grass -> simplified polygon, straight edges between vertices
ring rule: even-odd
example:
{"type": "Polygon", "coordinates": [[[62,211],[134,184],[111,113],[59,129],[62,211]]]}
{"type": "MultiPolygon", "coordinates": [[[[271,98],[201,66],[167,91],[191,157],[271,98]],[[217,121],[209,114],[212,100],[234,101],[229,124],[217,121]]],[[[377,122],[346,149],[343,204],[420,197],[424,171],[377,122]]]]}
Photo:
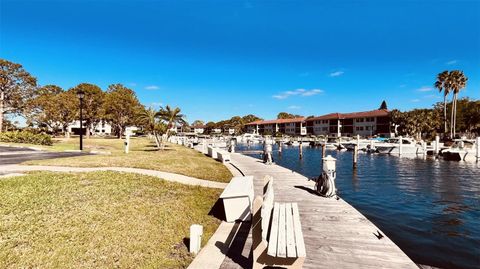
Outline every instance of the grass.
{"type": "MultiPolygon", "coordinates": [[[[156,170],[180,174],[197,178],[223,182],[230,182],[232,175],[229,170],[222,164],[194,150],[186,148],[182,146],[170,144],[163,150],[157,150],[153,141],[146,138],[131,138],[129,155],[123,152],[124,140],[116,139],[92,138],[84,141],[84,149],[111,152],[111,155],[94,155],[54,159],[29,161],[24,164],[37,165],[50,165],[84,167],[130,167],[156,170]]],[[[56,141],[50,150],[56,150],[73,149],[78,148],[78,139],[65,139],[56,141]]]]}
{"type": "Polygon", "coordinates": [[[221,190],[189,186],[169,182],[152,177],[133,174],[112,172],[66,173],[37,172],[19,177],[0,179],[0,268],[185,268],[193,259],[184,243],[184,238],[189,236],[189,226],[194,223],[204,225],[203,245],[217,229],[220,221],[207,214],[218,198],[221,190]]]}

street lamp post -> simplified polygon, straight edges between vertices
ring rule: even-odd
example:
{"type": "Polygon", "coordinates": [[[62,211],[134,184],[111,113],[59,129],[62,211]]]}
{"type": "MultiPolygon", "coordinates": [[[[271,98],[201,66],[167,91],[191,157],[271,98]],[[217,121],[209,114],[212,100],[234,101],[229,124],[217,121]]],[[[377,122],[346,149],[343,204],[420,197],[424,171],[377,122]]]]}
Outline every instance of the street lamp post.
{"type": "Polygon", "coordinates": [[[79,98],[80,102],[80,149],[82,152],[83,148],[83,115],[82,111],[83,107],[83,99],[85,94],[84,93],[82,90],[79,90],[77,93],[77,97],[79,98]]]}

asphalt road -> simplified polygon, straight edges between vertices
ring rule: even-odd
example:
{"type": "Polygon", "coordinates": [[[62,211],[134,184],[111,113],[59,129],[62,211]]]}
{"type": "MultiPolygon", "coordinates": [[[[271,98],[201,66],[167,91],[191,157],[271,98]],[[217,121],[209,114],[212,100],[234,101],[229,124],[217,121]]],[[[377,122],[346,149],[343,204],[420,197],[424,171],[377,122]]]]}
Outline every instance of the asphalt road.
{"type": "Polygon", "coordinates": [[[19,164],[26,161],[33,160],[51,159],[55,158],[72,157],[77,156],[88,155],[88,153],[72,152],[53,152],[41,151],[25,148],[18,148],[12,147],[0,146],[0,175],[2,172],[1,165],[6,165],[19,164]]]}

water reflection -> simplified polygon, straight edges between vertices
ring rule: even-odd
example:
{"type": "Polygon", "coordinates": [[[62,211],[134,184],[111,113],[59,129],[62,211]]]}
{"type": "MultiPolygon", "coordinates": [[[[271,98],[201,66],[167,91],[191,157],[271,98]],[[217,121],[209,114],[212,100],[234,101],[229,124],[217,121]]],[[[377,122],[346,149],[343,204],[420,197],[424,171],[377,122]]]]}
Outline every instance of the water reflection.
{"type": "MultiPolygon", "coordinates": [[[[337,159],[337,187],[340,195],[377,225],[409,255],[415,262],[445,268],[480,268],[480,164],[460,162],[447,162],[429,157],[376,155],[363,153],[359,154],[357,169],[352,168],[352,152],[326,151],[337,159]]],[[[317,177],[321,170],[321,149],[303,147],[303,159],[299,159],[298,147],[290,147],[284,146],[282,152],[274,155],[278,164],[309,177],[317,177]]],[[[251,150],[260,149],[261,145],[252,145],[251,150]]],[[[238,150],[242,150],[241,144],[238,150]]]]}

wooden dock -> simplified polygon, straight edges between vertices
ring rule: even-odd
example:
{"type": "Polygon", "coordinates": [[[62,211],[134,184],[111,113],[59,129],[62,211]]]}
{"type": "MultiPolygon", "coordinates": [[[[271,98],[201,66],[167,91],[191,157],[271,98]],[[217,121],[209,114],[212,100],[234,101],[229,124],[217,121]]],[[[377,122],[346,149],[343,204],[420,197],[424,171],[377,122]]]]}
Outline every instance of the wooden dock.
{"type": "MultiPolygon", "coordinates": [[[[298,202],[302,227],[306,247],[307,257],[303,268],[419,268],[407,255],[378,228],[359,212],[342,199],[326,198],[319,196],[312,192],[314,183],[308,182],[306,177],[285,168],[275,165],[265,165],[260,160],[236,153],[231,155],[233,165],[246,175],[254,175],[255,195],[262,195],[263,179],[265,175],[272,175],[275,181],[274,186],[275,200],[279,202],[298,202]],[[378,237],[378,231],[384,236],[380,239],[378,237]]],[[[221,268],[246,268],[252,258],[250,253],[251,239],[245,231],[239,231],[236,240],[241,243],[231,248],[221,268]]]]}

